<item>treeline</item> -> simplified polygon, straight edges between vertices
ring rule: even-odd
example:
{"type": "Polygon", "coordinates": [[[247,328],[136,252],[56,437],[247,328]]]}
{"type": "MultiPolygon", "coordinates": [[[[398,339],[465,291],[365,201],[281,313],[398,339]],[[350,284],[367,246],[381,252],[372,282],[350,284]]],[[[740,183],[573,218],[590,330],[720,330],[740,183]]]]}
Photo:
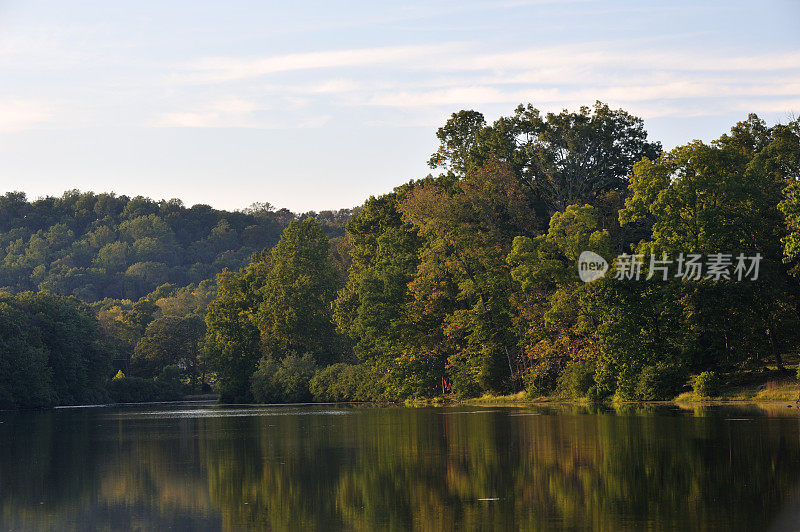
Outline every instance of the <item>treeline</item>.
{"type": "Polygon", "coordinates": [[[543,114],[527,105],[489,125],[477,111],[459,111],[437,133],[441,145],[429,162],[441,174],[408,183],[383,196],[370,198],[346,225],[350,264],[345,281],[338,279],[325,236],[313,220],[290,223],[275,249],[257,255],[243,270],[221,274],[218,293],[207,314],[206,352],[225,401],[396,400],[452,393],[462,397],[527,389],[530,394],[643,400],[670,399],[686,387],[690,375],[706,371],[731,374],[773,366],[784,369],[783,354],[794,353],[799,332],[797,262],[800,253],[800,120],[769,127],[754,114],[711,143],[695,141],[667,152],[647,138],[641,119],[599,103],[573,112],[543,114]],[[670,278],[646,281],[650,257],[721,254],[761,256],[758,280],[670,278]],[[579,280],[576,261],[583,250],[591,250],[611,261],[622,252],[643,256],[641,281],[618,279],[612,273],[590,284],[579,280]]]}
{"type": "MultiPolygon", "coordinates": [[[[253,252],[272,247],[291,220],[314,217],[334,244],[344,241],[344,226],[351,210],[313,212],[297,215],[285,209],[275,211],[269,204],[256,204],[239,212],[220,211],[201,204],[186,209],[179,200],[155,201],[145,198],[68,191],[59,198],[48,197],[29,202],[23,193],[11,192],[0,197],[0,312],[2,343],[0,347],[0,408],[33,407],[101,402],[176,399],[187,393],[211,392],[214,381],[202,359],[206,306],[216,295],[215,275],[226,268],[238,269],[248,263],[253,252]],[[34,308],[30,302],[47,302],[50,315],[34,308]],[[61,321],[62,330],[44,325],[61,321]],[[79,327],[76,315],[87,321],[79,327]],[[80,351],[90,344],[93,350],[80,351]]],[[[339,276],[346,268],[344,254],[337,253],[339,276]]]]}
{"type": "Polygon", "coordinates": [[[111,359],[101,340],[96,319],[88,307],[76,299],[56,296],[51,294],[26,292],[16,295],[0,291],[0,409],[95,403],[107,401],[106,386],[111,365],[111,359]]]}
{"type": "Polygon", "coordinates": [[[0,395],[4,405],[31,406],[85,402],[110,392],[112,400],[144,400],[217,390],[224,402],[404,400],[452,393],[460,397],[527,390],[529,394],[644,400],[673,398],[698,373],[708,382],[774,367],[785,369],[784,357],[796,358],[800,260],[800,120],[769,127],[754,114],[711,143],[695,141],[667,152],[648,138],[641,119],[599,103],[576,111],[542,114],[529,104],[490,124],[474,110],[457,112],[437,133],[441,145],[428,163],[439,173],[403,185],[353,210],[295,215],[261,206],[233,213],[137,198],[75,193],[29,202],[14,192],[0,199],[0,236],[5,254],[0,271],[0,285],[8,286],[0,316],[5,343],[0,351],[0,395]],[[651,258],[718,254],[760,256],[758,279],[659,277],[648,280],[651,258]],[[82,335],[68,350],[53,347],[28,301],[39,300],[70,308],[88,320],[90,329],[69,329],[51,338],[68,343],[71,334],[82,335]],[[94,342],[104,350],[96,369],[104,378],[54,386],[62,378],[57,358],[82,342],[94,342]],[[612,264],[612,272],[590,284],[580,281],[575,261],[589,249],[612,264]],[[642,256],[641,280],[615,279],[613,258],[624,253],[642,256]],[[23,386],[36,375],[41,386],[23,386]]]}
{"type": "Polygon", "coordinates": [[[314,216],[323,224],[331,237],[340,236],[349,210],[297,215],[285,209],[275,211],[269,204],[260,203],[242,211],[232,212],[216,210],[207,205],[184,206],[180,200],[156,201],[139,196],[133,198],[88,192],[70,191],[59,197],[47,197],[28,202],[24,193],[10,192],[0,197],[0,287],[16,292],[45,290],[62,295],[73,295],[85,301],[97,301],[105,298],[137,300],[166,283],[182,286],[210,279],[225,268],[238,269],[248,262],[253,252],[272,247],[287,224],[298,217],[314,216]]]}
{"type": "Polygon", "coordinates": [[[137,302],[108,300],[90,305],[72,296],[66,297],[46,292],[24,292],[16,295],[0,291],[0,409],[35,408],[63,405],[93,404],[181,399],[185,394],[211,392],[212,379],[207,378],[202,349],[205,327],[203,318],[205,307],[215,294],[213,281],[204,281],[197,286],[179,287],[163,285],[137,302]]]}

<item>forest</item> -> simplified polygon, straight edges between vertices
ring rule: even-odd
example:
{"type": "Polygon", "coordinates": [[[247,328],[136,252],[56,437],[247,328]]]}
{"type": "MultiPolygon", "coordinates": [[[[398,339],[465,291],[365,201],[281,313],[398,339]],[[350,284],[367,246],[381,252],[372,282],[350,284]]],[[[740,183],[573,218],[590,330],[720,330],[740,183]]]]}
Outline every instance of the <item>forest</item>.
{"type": "Polygon", "coordinates": [[[239,212],[218,211],[207,206],[74,191],[30,202],[19,192],[0,197],[0,408],[157,400],[215,391],[223,402],[394,401],[449,396],[461,398],[526,391],[527,396],[641,401],[671,399],[695,383],[703,383],[711,395],[717,381],[730,382],[765,370],[793,374],[800,332],[800,119],[770,126],[753,114],[710,143],[693,141],[667,151],[647,136],[642,119],[599,102],[577,110],[546,114],[527,104],[489,124],[479,111],[459,111],[435,133],[440,145],[429,161],[431,175],[404,184],[353,209],[296,214],[261,203],[239,212]],[[577,260],[582,251],[593,251],[611,263],[622,253],[641,255],[645,275],[652,257],[723,254],[761,256],[758,279],[657,277],[635,281],[610,275],[586,284],[578,276],[577,260]]]}

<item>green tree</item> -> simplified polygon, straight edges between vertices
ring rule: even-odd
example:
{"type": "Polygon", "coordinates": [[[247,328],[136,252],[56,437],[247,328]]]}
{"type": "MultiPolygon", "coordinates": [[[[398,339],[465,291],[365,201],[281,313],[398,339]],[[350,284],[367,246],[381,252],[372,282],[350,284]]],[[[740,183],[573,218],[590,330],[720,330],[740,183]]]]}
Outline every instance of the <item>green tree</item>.
{"type": "Polygon", "coordinates": [[[54,400],[51,387],[52,379],[52,370],[48,365],[48,353],[39,336],[38,331],[31,322],[30,317],[15,307],[11,294],[0,293],[0,409],[11,409],[19,407],[33,408],[50,406],[54,400]]]}
{"type": "MultiPolygon", "coordinates": [[[[512,309],[510,303],[511,276],[505,259],[515,235],[532,234],[535,230],[535,217],[527,197],[508,166],[493,160],[456,181],[446,177],[422,183],[401,203],[400,209],[406,222],[416,226],[425,243],[420,253],[421,262],[415,278],[410,285],[414,298],[410,310],[417,316],[421,316],[425,326],[440,330],[445,341],[434,340],[436,349],[425,347],[422,353],[409,352],[409,361],[431,358],[446,359],[449,374],[456,389],[503,391],[510,387],[509,379],[516,371],[516,341],[511,331],[512,309]]],[[[433,366],[443,369],[440,362],[433,366]]]]}
{"type": "Polygon", "coordinates": [[[590,287],[578,278],[577,259],[583,251],[591,251],[608,258],[611,253],[611,241],[609,231],[601,228],[603,222],[599,209],[590,205],[571,205],[563,212],[557,212],[551,218],[548,233],[533,238],[517,236],[507,258],[516,287],[512,299],[516,309],[515,325],[524,357],[520,360],[524,366],[529,390],[537,394],[549,394],[555,392],[560,374],[571,365],[582,368],[595,362],[598,351],[595,335],[595,322],[584,301],[590,287]]]}
{"type": "Polygon", "coordinates": [[[693,341],[686,347],[693,365],[700,368],[760,361],[771,355],[781,367],[780,349],[789,339],[784,332],[796,329],[796,303],[788,287],[790,281],[782,264],[780,243],[784,228],[778,206],[788,173],[779,170],[775,156],[787,154],[783,128],[771,131],[754,115],[710,145],[697,141],[677,148],[653,161],[645,159],[635,165],[630,182],[630,193],[620,214],[621,223],[644,222],[651,226],[651,237],[637,246],[637,253],[660,256],[665,252],[675,260],[682,253],[730,253],[735,263],[737,255],[752,256],[761,255],[758,282],[713,281],[709,279],[681,283],[678,288],[663,288],[672,292],[668,300],[678,302],[688,320],[684,327],[671,329],[678,337],[688,334],[693,341]]]}
{"type": "Polygon", "coordinates": [[[518,106],[513,115],[500,118],[489,127],[482,114],[472,111],[462,111],[453,115],[437,133],[441,146],[429,161],[430,167],[447,169],[462,177],[493,159],[507,164],[527,192],[541,220],[546,220],[554,212],[576,203],[595,203],[610,191],[624,191],[631,166],[643,157],[656,158],[661,152],[660,143],[648,141],[642,120],[622,110],[614,110],[598,101],[592,108],[585,106],[574,112],[548,113],[544,115],[530,104],[518,106]]]}
{"type": "Polygon", "coordinates": [[[258,309],[257,321],[263,343],[267,352],[278,358],[291,351],[312,354],[319,363],[325,364],[331,362],[340,355],[341,343],[332,320],[331,305],[339,285],[339,277],[331,259],[328,240],[317,223],[312,218],[290,223],[278,243],[270,252],[271,269],[267,274],[262,290],[262,299],[258,309]]]}
{"type": "Polygon", "coordinates": [[[225,271],[217,276],[217,297],[209,304],[206,315],[206,334],[204,348],[204,355],[210,366],[216,373],[221,402],[252,402],[251,385],[251,377],[262,354],[261,336],[257,323],[256,314],[263,300],[263,289],[267,275],[271,267],[270,254],[264,251],[253,256],[252,262],[239,272],[225,271]]]}
{"type": "Polygon", "coordinates": [[[159,375],[165,367],[173,365],[181,369],[189,379],[190,385],[196,391],[201,384],[200,379],[204,372],[200,355],[201,345],[205,332],[205,325],[202,319],[194,314],[186,316],[163,316],[149,323],[142,338],[137,343],[132,361],[135,374],[139,376],[152,377],[159,375]]]}

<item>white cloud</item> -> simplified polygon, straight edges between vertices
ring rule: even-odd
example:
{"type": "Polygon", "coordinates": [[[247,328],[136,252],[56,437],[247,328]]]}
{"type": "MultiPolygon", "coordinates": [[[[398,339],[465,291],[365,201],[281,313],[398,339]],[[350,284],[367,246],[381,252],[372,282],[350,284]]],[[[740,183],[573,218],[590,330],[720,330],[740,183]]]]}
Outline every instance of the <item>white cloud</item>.
{"type": "Polygon", "coordinates": [[[210,104],[203,106],[202,110],[170,112],[164,113],[155,121],[153,125],[165,127],[193,127],[197,128],[212,127],[255,127],[252,118],[253,113],[262,108],[255,102],[232,98],[215,101],[210,104]]]}
{"type": "Polygon", "coordinates": [[[567,46],[537,48],[491,53],[481,53],[463,43],[455,43],[313,52],[242,59],[235,57],[205,57],[190,63],[184,67],[185,80],[192,82],[230,82],[284,72],[335,68],[384,66],[405,71],[467,72],[476,71],[499,72],[537,72],[544,77],[556,77],[581,71],[607,69],[614,67],[635,70],[694,72],[749,71],[758,72],[800,69],[800,52],[720,56],[712,54],[698,54],[693,51],[628,50],[611,43],[602,42],[567,46]]]}
{"type": "Polygon", "coordinates": [[[328,115],[303,113],[299,116],[287,116],[286,110],[304,106],[302,99],[287,97],[283,106],[274,106],[260,105],[254,102],[236,99],[225,99],[205,104],[197,104],[193,110],[163,113],[150,123],[153,127],[218,128],[296,129],[320,127],[332,118],[328,115]]]}
{"type": "MultiPolygon", "coordinates": [[[[297,108],[313,106],[315,102],[332,108],[359,106],[405,109],[428,107],[456,109],[460,107],[529,102],[545,106],[572,106],[590,103],[598,99],[629,108],[633,105],[657,116],[693,116],[699,112],[725,112],[742,107],[766,111],[794,101],[800,92],[800,51],[765,54],[745,54],[714,50],[699,54],[692,50],[666,50],[653,43],[643,43],[639,49],[634,44],[609,41],[486,53],[478,48],[477,44],[451,43],[326,51],[247,58],[206,57],[189,63],[173,81],[185,91],[198,83],[253,95],[258,89],[262,92],[254,98],[294,101],[297,108]],[[304,72],[303,77],[314,77],[327,70],[345,71],[347,75],[301,83],[279,83],[293,72],[304,72]],[[254,85],[267,76],[272,84],[266,87],[254,85]]],[[[216,114],[172,116],[180,123],[215,123],[216,114]]],[[[380,123],[384,119],[371,117],[369,123],[380,123]]]]}
{"type": "Polygon", "coordinates": [[[51,105],[43,102],[28,100],[16,100],[0,101],[0,132],[14,132],[33,128],[41,125],[51,119],[52,115],[51,105]]]}
{"type": "Polygon", "coordinates": [[[453,44],[437,44],[429,45],[369,48],[292,54],[254,58],[222,57],[205,57],[189,64],[186,69],[189,74],[185,79],[192,82],[228,82],[290,71],[403,64],[410,66],[431,63],[435,58],[452,52],[462,46],[453,44]]]}

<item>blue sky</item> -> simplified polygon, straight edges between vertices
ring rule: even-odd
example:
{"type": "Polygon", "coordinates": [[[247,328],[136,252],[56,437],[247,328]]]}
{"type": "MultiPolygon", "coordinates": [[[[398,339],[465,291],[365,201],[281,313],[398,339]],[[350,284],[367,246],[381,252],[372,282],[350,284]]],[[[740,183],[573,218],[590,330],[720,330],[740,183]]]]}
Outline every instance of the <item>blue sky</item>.
{"type": "Polygon", "coordinates": [[[269,2],[0,0],[0,191],[23,190],[32,198],[73,188],[166,198],[236,210],[257,201],[301,211],[352,207],[399,184],[428,174],[426,161],[436,147],[435,131],[453,111],[479,109],[491,120],[511,112],[518,103],[529,102],[546,111],[574,108],[598,99],[644,117],[650,136],[670,148],[695,138],[714,139],[753,110],[770,122],[784,121],[800,113],[800,1],[750,2],[451,1],[443,2],[269,2]]]}

